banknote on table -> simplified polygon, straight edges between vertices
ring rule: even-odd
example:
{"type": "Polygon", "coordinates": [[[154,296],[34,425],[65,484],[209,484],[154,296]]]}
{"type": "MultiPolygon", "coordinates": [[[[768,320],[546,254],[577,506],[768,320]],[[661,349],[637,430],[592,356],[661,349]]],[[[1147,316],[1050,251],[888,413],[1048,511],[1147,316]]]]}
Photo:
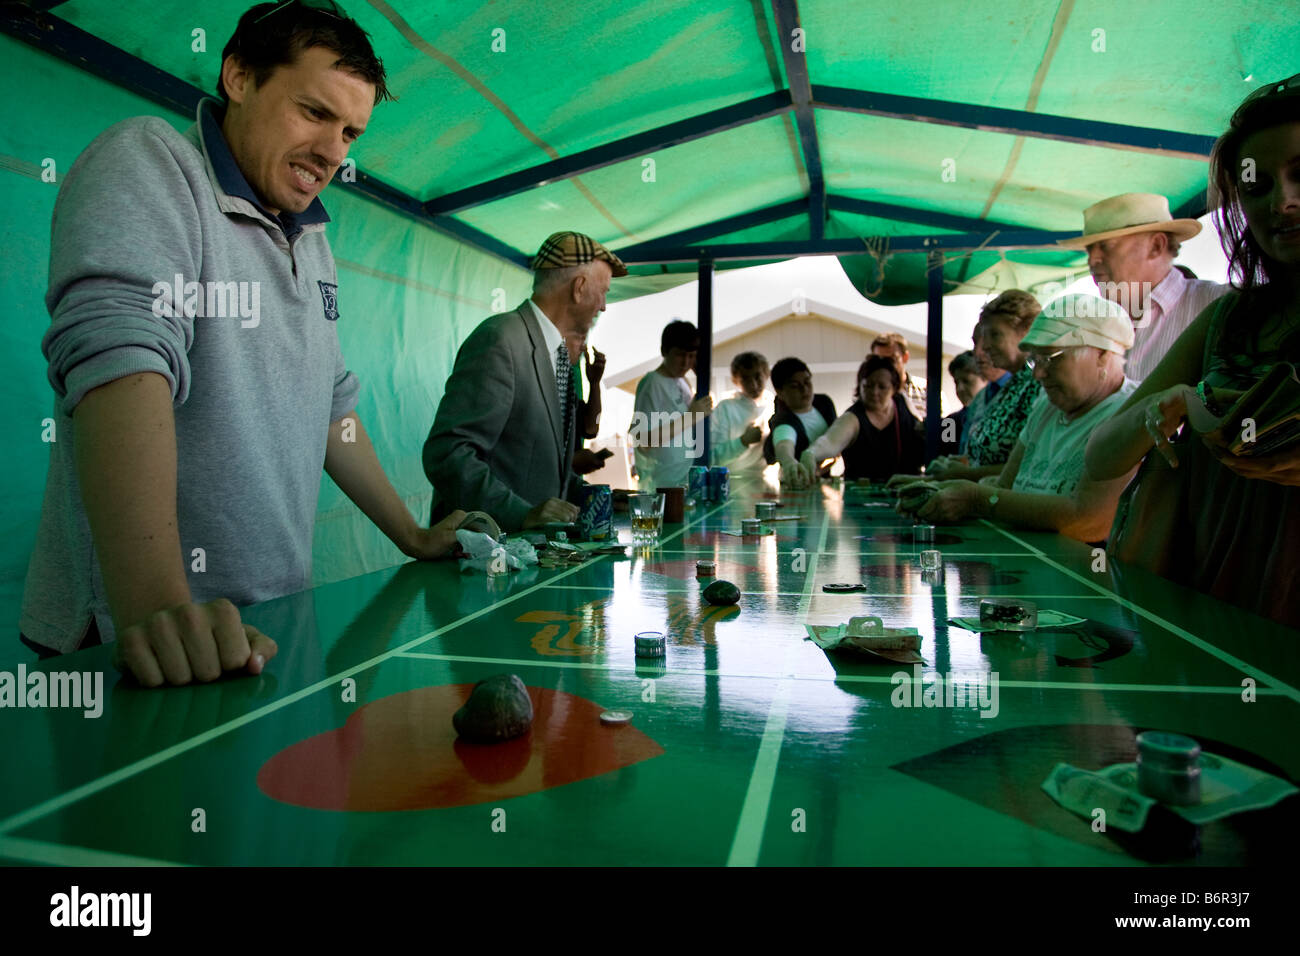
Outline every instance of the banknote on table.
{"type": "Polygon", "coordinates": [[[869,659],[882,658],[894,663],[923,663],[924,659],[918,653],[921,643],[920,634],[914,629],[885,628],[879,617],[855,617],[845,624],[833,625],[805,625],[810,639],[825,651],[844,652],[869,659]]]}
{"type": "MultiPolygon", "coordinates": [[[[1140,793],[1137,780],[1137,766],[1134,762],[1114,765],[1092,772],[1061,763],[1055,767],[1042,787],[1058,804],[1082,817],[1091,819],[1097,807],[1106,810],[1106,824],[1134,833],[1143,827],[1149,810],[1157,801],[1140,793]]],[[[1200,759],[1201,802],[1191,806],[1162,805],[1194,825],[1201,825],[1247,810],[1266,808],[1299,791],[1290,783],[1266,772],[1217,755],[1203,752],[1200,759]]]]}
{"type": "MultiPolygon", "coordinates": [[[[1248,810],[1265,808],[1299,791],[1290,783],[1266,772],[1214,754],[1203,752],[1199,761],[1201,801],[1193,806],[1168,806],[1170,810],[1192,823],[1200,825],[1248,810]]],[[[1098,772],[1114,784],[1138,794],[1136,763],[1112,765],[1098,772]]]]}
{"type": "Polygon", "coordinates": [[[1080,769],[1065,763],[1057,763],[1041,787],[1052,799],[1065,809],[1089,821],[1096,819],[1096,810],[1105,811],[1105,825],[1129,832],[1139,832],[1145,824],[1148,812],[1156,801],[1124,787],[1102,774],[1080,769]]]}

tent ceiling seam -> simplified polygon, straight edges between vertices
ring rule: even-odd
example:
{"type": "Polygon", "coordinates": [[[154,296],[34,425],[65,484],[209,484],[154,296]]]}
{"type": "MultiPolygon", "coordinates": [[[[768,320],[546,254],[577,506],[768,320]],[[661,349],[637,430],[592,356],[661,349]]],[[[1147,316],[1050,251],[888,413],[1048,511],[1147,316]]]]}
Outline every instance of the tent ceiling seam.
{"type": "MultiPolygon", "coordinates": [[[[1039,96],[1048,71],[1061,42],[1065,28],[1073,9],[1074,0],[1062,0],[1055,16],[1046,49],[1032,80],[1024,111],[1031,113],[1035,112],[1039,96]]],[[[1016,166],[1024,144],[1024,136],[1018,136],[1013,144],[1006,166],[991,192],[979,218],[987,217],[1005,185],[1009,180],[1016,166]]]]}

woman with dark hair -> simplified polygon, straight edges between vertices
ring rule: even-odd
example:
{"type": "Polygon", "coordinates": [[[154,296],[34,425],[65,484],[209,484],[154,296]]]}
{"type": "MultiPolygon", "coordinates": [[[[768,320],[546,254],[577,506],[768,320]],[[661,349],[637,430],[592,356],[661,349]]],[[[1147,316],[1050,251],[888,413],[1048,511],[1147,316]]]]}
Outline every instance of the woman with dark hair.
{"type": "Polygon", "coordinates": [[[821,461],[843,455],[845,465],[844,478],[884,481],[897,473],[917,474],[924,460],[925,444],[921,425],[900,393],[902,384],[896,363],[892,359],[872,354],[860,366],[857,375],[856,400],[843,415],[839,416],[825,433],[810,444],[800,458],[804,473],[815,474],[821,461]]]}
{"type": "Polygon", "coordinates": [[[836,416],[834,402],[825,394],[814,394],[811,372],[803,361],[797,358],[788,357],[780,360],[771,368],[771,381],[776,394],[776,411],[769,421],[769,434],[764,443],[765,458],[770,463],[780,463],[780,481],[795,487],[803,487],[814,481],[815,473],[804,474],[799,460],[810,443],[822,435],[836,416]]]}
{"type": "MultiPolygon", "coordinates": [[[[1202,311],[1121,410],[1091,436],[1085,462],[1094,479],[1121,474],[1146,457],[1132,490],[1161,471],[1169,478],[1169,489],[1160,496],[1178,511],[1162,526],[1161,538],[1140,563],[1176,581],[1292,627],[1300,627],[1300,552],[1295,547],[1300,531],[1300,444],[1259,455],[1233,455],[1215,435],[1177,434],[1190,406],[1200,402],[1213,414],[1225,414],[1236,398],[1279,362],[1300,362],[1300,74],[1257,90],[1238,107],[1211,157],[1211,176],[1220,197],[1214,216],[1229,264],[1233,290],[1202,311]],[[1154,446],[1163,458],[1147,455],[1154,446]]],[[[1143,508],[1129,512],[1122,500],[1111,537],[1126,533],[1125,523],[1142,521],[1143,508]]]]}

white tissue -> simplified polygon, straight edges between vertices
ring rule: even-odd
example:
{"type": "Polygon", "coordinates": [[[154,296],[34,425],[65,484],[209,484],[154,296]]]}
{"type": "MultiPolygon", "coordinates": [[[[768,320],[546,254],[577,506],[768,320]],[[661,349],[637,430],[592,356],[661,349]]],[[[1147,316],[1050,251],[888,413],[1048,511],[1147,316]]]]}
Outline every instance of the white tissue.
{"type": "Polygon", "coordinates": [[[527,540],[520,538],[511,539],[502,544],[493,539],[490,535],[465,529],[457,529],[456,534],[457,540],[465,555],[459,562],[461,572],[471,570],[486,573],[501,573],[519,570],[537,564],[536,550],[527,540]]]}

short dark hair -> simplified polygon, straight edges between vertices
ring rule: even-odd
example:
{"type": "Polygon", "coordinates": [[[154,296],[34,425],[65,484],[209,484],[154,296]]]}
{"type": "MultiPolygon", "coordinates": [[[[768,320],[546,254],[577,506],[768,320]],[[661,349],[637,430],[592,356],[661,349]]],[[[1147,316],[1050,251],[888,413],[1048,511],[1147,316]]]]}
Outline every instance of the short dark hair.
{"type": "Polygon", "coordinates": [[[778,361],[771,369],[771,381],[774,389],[781,390],[797,374],[801,372],[811,373],[807,365],[800,359],[793,357],[787,357],[778,361]]]}
{"type": "MultiPolygon", "coordinates": [[[[261,3],[249,8],[240,18],[235,31],[223,50],[221,62],[233,54],[251,70],[254,82],[259,87],[265,84],[278,67],[292,65],[306,49],[324,47],[339,55],[333,67],[357,74],[376,88],[375,103],[396,99],[387,88],[385,70],[381,60],[376,56],[366,33],[355,21],[292,0],[285,4],[261,3]]],[[[216,89],[223,102],[230,102],[219,72],[216,89]]]]}
{"type": "Polygon", "coordinates": [[[735,376],[747,371],[759,368],[768,369],[768,362],[762,354],[754,351],[745,351],[733,357],[730,367],[731,374],[735,376]]]}
{"type": "Polygon", "coordinates": [[[973,350],[968,350],[955,356],[948,365],[948,372],[953,377],[963,374],[979,374],[978,363],[973,350]]]}
{"type": "Polygon", "coordinates": [[[888,371],[896,394],[901,387],[902,383],[897,364],[892,359],[873,354],[867,357],[861,364],[857,372],[856,381],[857,390],[860,389],[861,383],[877,371],[883,370],[888,371]]]}
{"type": "Polygon", "coordinates": [[[700,340],[698,331],[694,325],[682,320],[674,320],[664,328],[661,337],[661,355],[666,356],[672,348],[678,348],[688,352],[698,350],[700,340]]]}

